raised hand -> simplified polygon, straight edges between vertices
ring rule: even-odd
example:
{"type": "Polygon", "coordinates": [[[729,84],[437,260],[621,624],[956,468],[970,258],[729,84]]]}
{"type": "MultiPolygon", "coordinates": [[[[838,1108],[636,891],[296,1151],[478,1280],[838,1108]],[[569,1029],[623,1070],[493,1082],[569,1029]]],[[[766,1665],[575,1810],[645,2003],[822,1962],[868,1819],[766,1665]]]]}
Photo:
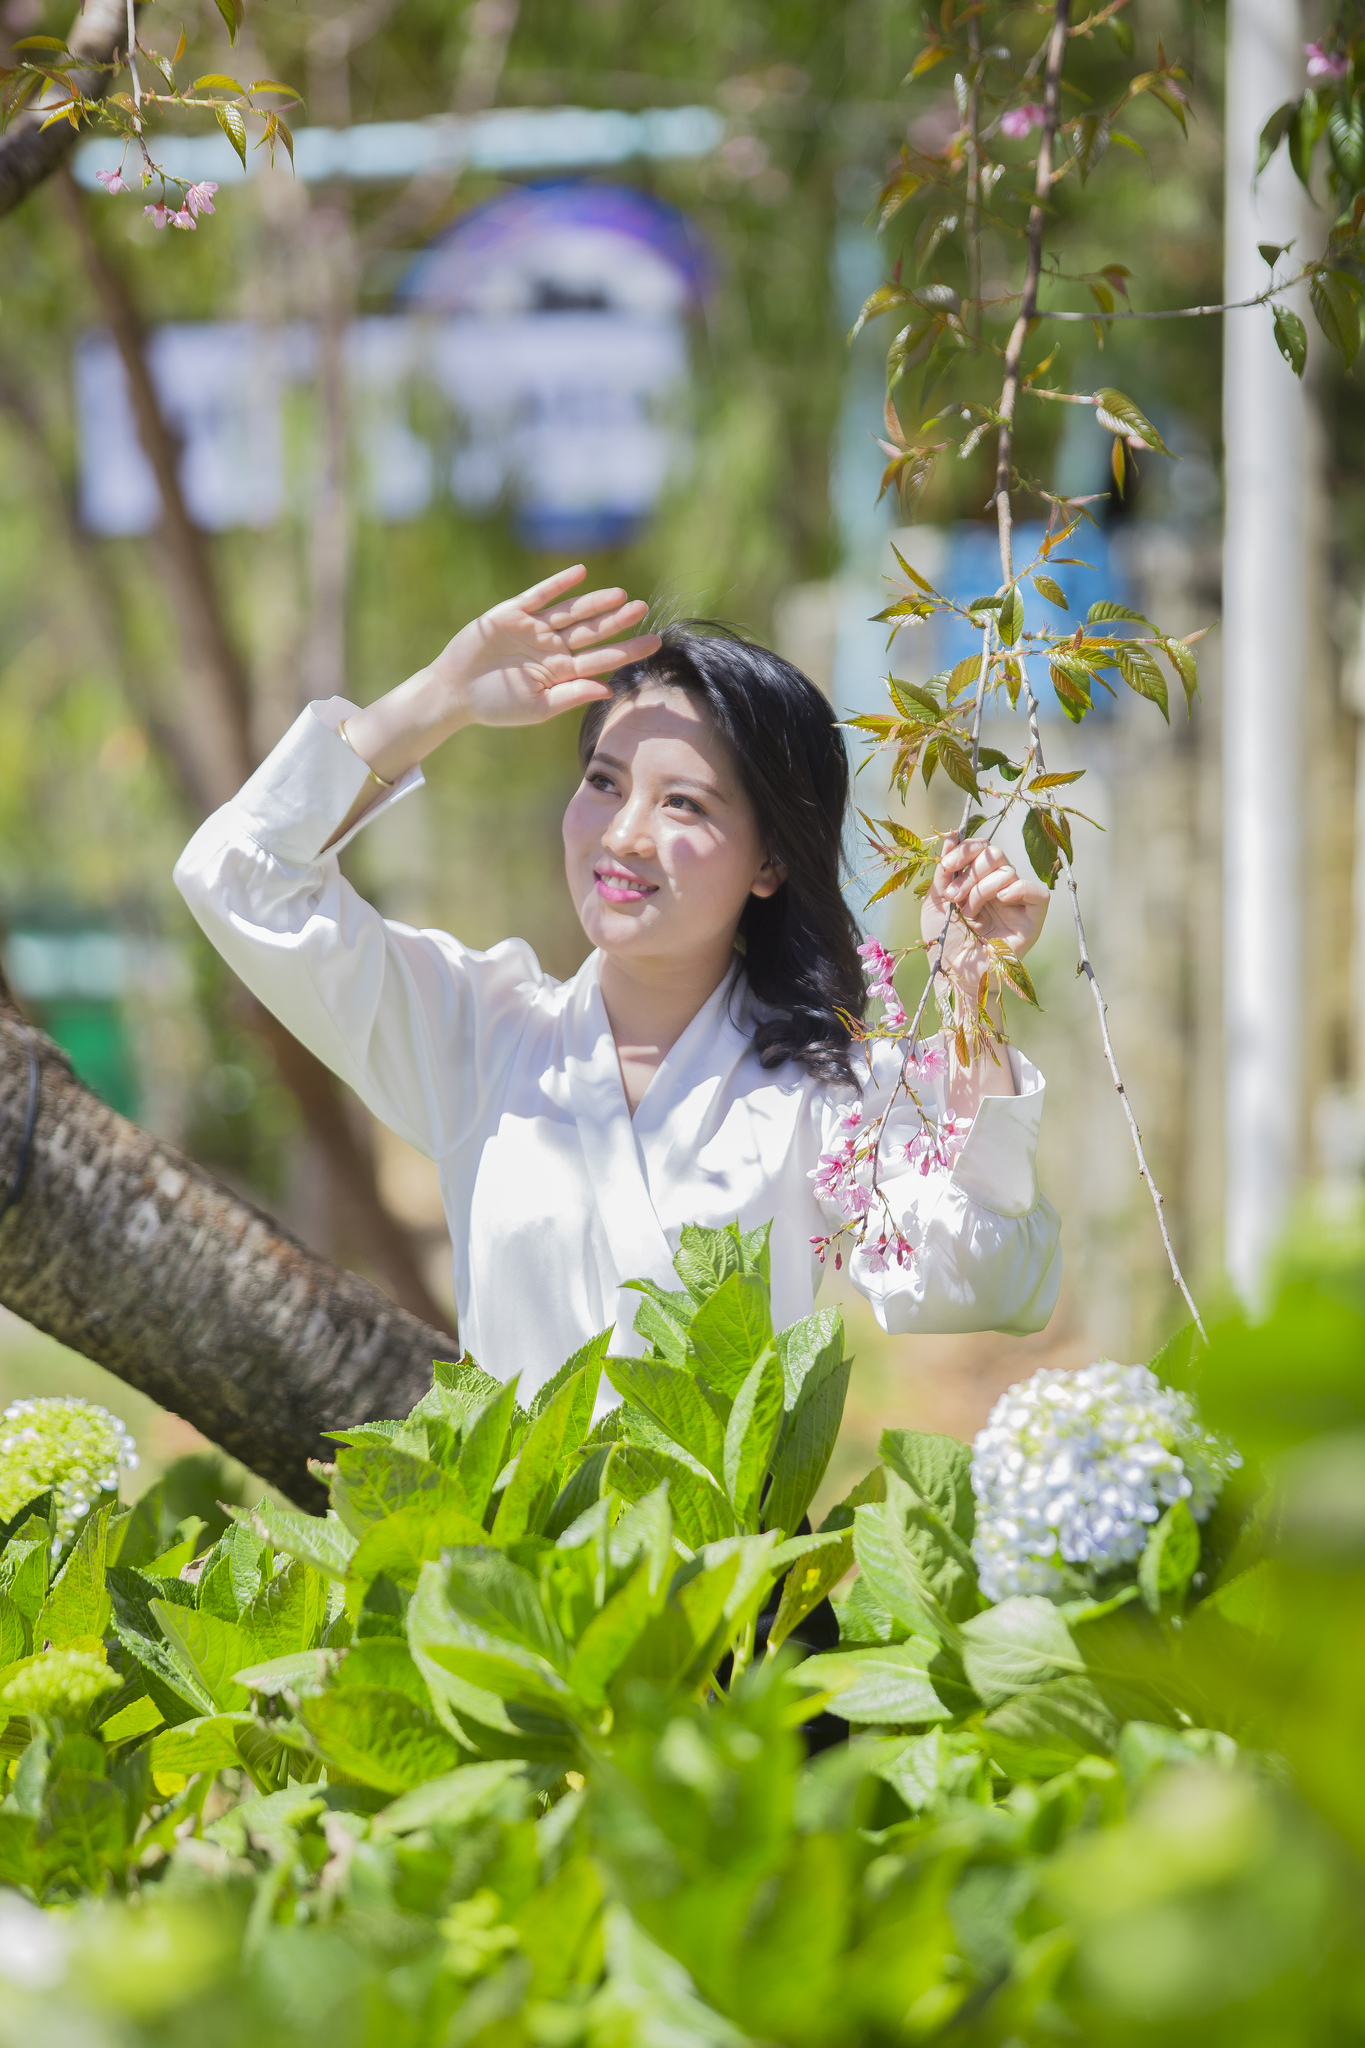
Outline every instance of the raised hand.
{"type": "Polygon", "coordinates": [[[981,839],[960,843],[954,835],[949,838],[921,910],[921,936],[934,946],[953,908],[962,914],[951,922],[944,944],[942,969],[974,1000],[982,973],[991,967],[990,942],[1003,943],[1017,959],[1029,951],[1040,935],[1051,896],[1045,884],[1032,876],[1022,877],[998,847],[981,839]]]}
{"type": "Polygon", "coordinates": [[[621,666],[652,654],[661,645],[657,634],[644,634],[607,646],[613,637],[639,625],[649,607],[618,588],[567,596],[587,573],[581,564],[557,572],[518,596],[503,601],[461,630],[432,665],[428,674],[459,701],[466,721],[488,725],[520,725],[540,722],[610,694],[602,678],[621,666]]]}

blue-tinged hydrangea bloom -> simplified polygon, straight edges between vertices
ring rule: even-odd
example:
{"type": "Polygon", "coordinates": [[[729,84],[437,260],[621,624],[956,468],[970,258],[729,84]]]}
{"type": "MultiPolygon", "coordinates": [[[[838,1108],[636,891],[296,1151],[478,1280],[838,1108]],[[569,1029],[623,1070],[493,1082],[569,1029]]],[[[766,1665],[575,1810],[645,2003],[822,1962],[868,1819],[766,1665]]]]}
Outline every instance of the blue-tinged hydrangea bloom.
{"type": "Polygon", "coordinates": [[[1184,1498],[1198,1522],[1207,1518],[1237,1457],[1200,1428],[1189,1398],[1161,1384],[1148,1368],[1102,1360],[1075,1372],[1045,1369],[1001,1395],[973,1446],[972,1481],[977,1506],[973,1549],[983,1594],[993,1602],[1026,1593],[1068,1598],[1140,1556],[1151,1528],[1167,1508],[1184,1498]]]}
{"type": "Polygon", "coordinates": [[[52,1488],[56,1513],[56,1548],[61,1549],[102,1494],[117,1494],[120,1468],[134,1469],[138,1464],[135,1442],[120,1419],[101,1406],[73,1397],[18,1399],[4,1409],[0,1427],[0,1522],[12,1520],[25,1503],[52,1488]]]}

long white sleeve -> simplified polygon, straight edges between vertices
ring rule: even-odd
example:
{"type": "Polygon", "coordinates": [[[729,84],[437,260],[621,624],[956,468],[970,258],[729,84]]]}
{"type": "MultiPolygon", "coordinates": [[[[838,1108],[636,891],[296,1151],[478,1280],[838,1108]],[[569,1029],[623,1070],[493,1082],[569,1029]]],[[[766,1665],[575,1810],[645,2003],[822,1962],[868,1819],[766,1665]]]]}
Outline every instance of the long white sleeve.
{"type": "MultiPolygon", "coordinates": [[[[321,852],[367,782],[367,769],[334,728],[354,707],[334,697],[307,709],[236,797],[203,824],[175,865],[175,882],[212,944],[266,1007],[409,1143],[428,1156],[441,1156],[473,1126],[514,1052],[531,999],[544,978],[531,948],[516,940],[476,953],[445,933],[421,931],[382,918],[340,875],[337,846],[321,852]]],[[[422,784],[415,769],[365,815],[364,824],[422,784]]]]}
{"type": "MultiPolygon", "coordinates": [[[[1061,1280],[1060,1224],[1056,1211],[1037,1188],[1036,1149],[1046,1085],[1038,1068],[1011,1048],[1016,1094],[984,1097],[957,1160],[950,1170],[931,1166],[927,1173],[905,1155],[920,1126],[919,1114],[903,1098],[888,1119],[882,1143],[880,1182],[894,1221],[914,1251],[905,1264],[876,1250],[877,1229],[848,1257],[849,1278],[870,1301],[881,1327],[893,1334],[994,1330],[1022,1336],[1044,1328],[1055,1307],[1061,1280]]],[[[871,1082],[864,1092],[865,1115],[876,1116],[888,1099],[901,1062],[896,1048],[883,1044],[876,1048],[871,1082]]],[[[837,1144],[839,1104],[830,1104],[826,1147],[837,1144]]],[[[833,1226],[845,1220],[836,1202],[821,1199],[822,1210],[833,1226]]]]}

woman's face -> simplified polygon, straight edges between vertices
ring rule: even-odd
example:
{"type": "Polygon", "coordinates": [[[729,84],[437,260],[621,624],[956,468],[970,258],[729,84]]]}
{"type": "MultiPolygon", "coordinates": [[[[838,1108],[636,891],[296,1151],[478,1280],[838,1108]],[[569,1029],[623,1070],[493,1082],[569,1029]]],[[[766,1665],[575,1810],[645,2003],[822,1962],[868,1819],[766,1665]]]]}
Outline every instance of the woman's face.
{"type": "Polygon", "coordinates": [[[567,879],[585,933],[604,954],[629,961],[722,967],[749,895],[770,896],[781,884],[782,872],[767,856],[730,754],[702,705],[686,691],[650,683],[612,708],[563,823],[567,879]]]}

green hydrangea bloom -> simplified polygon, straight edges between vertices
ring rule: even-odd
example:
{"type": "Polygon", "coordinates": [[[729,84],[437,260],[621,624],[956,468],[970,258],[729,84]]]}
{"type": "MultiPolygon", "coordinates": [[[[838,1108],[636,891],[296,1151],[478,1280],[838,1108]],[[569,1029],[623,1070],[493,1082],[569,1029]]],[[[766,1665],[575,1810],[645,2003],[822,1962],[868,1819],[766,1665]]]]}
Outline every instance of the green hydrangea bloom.
{"type": "Polygon", "coordinates": [[[14,1713],[49,1715],[63,1712],[68,1715],[85,1710],[105,1692],[117,1688],[121,1680],[100,1655],[70,1647],[47,1650],[20,1669],[0,1693],[0,1701],[14,1713]]]}
{"type": "Polygon", "coordinates": [[[120,1420],[101,1406],[73,1397],[18,1399],[4,1409],[0,1425],[0,1521],[10,1521],[27,1502],[51,1488],[56,1508],[58,1549],[71,1536],[102,1493],[117,1494],[120,1467],[134,1469],[139,1463],[134,1440],[120,1420]]]}

